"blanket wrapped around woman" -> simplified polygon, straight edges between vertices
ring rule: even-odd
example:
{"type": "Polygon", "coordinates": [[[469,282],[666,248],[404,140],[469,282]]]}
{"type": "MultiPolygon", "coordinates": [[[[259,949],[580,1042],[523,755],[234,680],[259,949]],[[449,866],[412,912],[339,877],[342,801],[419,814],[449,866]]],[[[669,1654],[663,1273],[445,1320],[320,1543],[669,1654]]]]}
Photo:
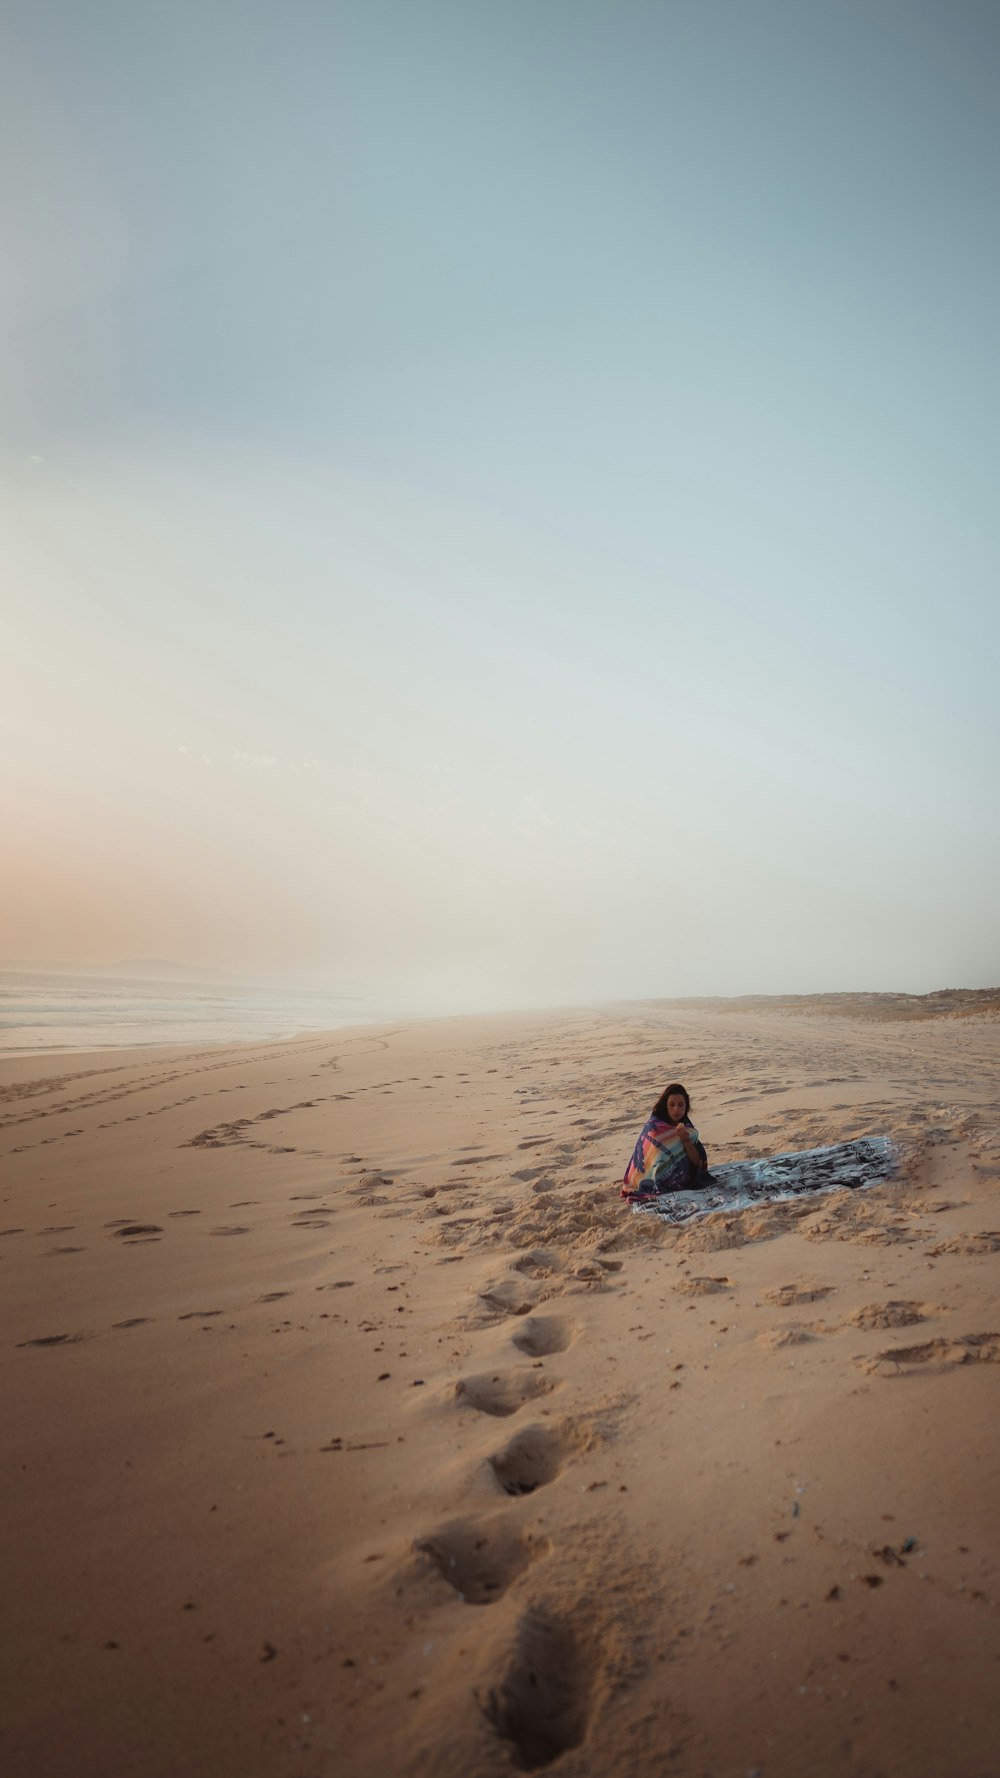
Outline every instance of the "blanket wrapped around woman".
{"type": "MultiPolygon", "coordinates": [[[[643,1126],[624,1175],[621,1197],[644,1197],[689,1188],[705,1182],[705,1172],[695,1172],[675,1126],[652,1115],[643,1126]]],[[[696,1130],[689,1120],[685,1120],[686,1133],[707,1166],[707,1157],[696,1130]]]]}

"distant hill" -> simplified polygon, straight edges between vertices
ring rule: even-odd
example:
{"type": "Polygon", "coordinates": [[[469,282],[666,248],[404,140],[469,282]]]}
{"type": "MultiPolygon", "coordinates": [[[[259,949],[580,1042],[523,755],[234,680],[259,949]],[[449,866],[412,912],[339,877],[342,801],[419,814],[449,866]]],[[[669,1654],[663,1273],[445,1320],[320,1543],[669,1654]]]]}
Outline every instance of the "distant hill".
{"type": "Polygon", "coordinates": [[[878,1021],[913,1021],[940,1018],[963,1018],[1000,1015],[1000,988],[944,989],[921,995],[901,993],[855,992],[777,996],[749,995],[734,997],[690,997],[657,1002],[664,1005],[710,1008],[724,1012],[767,1011],[795,1014],[837,1016],[878,1021]]]}

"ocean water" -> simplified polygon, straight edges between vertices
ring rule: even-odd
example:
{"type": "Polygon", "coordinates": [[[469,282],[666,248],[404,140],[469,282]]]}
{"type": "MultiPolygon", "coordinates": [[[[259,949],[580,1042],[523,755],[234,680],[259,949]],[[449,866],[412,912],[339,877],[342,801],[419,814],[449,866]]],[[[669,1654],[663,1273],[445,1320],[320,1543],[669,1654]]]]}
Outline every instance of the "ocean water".
{"type": "Polygon", "coordinates": [[[377,1022],[394,1017],[392,1007],[370,994],[241,980],[199,981],[49,973],[0,969],[0,1053],[9,1054],[175,1044],[253,1042],[377,1022]]]}

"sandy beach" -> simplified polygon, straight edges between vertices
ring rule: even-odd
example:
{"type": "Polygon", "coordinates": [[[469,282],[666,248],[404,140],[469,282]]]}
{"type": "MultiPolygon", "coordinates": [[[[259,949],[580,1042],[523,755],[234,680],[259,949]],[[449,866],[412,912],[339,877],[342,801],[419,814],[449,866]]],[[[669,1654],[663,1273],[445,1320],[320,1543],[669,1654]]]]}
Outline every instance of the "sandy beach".
{"type": "Polygon", "coordinates": [[[20,1778],[485,1778],[550,1768],[566,1778],[824,1778],[994,1778],[1000,1767],[1000,1111],[1000,1021],[990,1015],[910,1017],[877,1000],[865,1004],[666,1005],[444,1020],[250,1045],[13,1058],[0,1064],[0,1362],[5,1413],[2,1770],[20,1778]],[[617,1185],[637,1131],[663,1084],[682,1079],[712,1160],[811,1147],[866,1133],[898,1137],[904,1164],[890,1184],[668,1229],[620,1204],[617,1185]]]}

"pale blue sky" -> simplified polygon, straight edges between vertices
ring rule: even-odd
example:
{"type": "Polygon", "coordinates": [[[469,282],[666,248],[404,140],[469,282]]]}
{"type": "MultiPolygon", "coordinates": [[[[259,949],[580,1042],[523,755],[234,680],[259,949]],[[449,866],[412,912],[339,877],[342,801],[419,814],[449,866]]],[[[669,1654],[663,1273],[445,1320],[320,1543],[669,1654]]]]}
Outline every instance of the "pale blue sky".
{"type": "Polygon", "coordinates": [[[316,968],[413,983],[431,1006],[629,994],[984,984],[998,979],[998,598],[1000,18],[988,4],[629,3],[382,4],[8,0],[0,30],[2,249],[3,500],[12,643],[5,754],[20,765],[5,818],[18,858],[2,893],[0,955],[94,959],[137,952],[243,968],[316,968]]]}

